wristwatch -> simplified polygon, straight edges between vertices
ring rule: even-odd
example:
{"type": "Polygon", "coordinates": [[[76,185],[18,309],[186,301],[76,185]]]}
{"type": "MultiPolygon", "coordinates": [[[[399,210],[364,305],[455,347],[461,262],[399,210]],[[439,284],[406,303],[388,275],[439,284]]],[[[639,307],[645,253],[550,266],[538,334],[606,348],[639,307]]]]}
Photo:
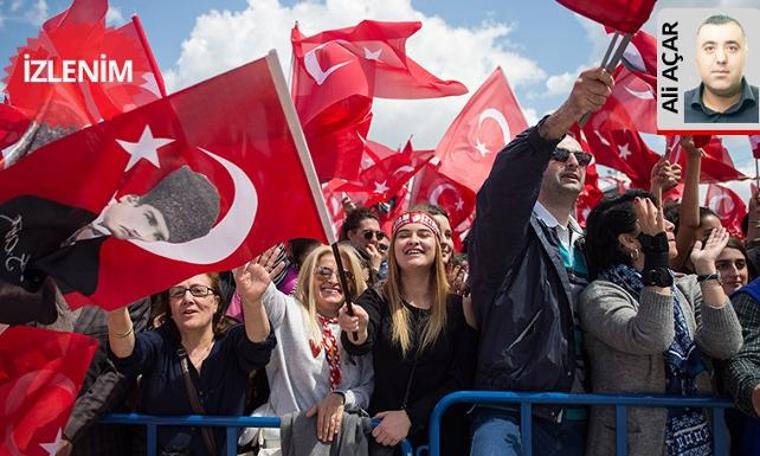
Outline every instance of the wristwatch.
{"type": "Polygon", "coordinates": [[[701,284],[702,283],[710,280],[714,280],[718,282],[718,283],[722,285],[721,277],[719,272],[715,272],[710,274],[704,275],[698,275],[697,278],[697,282],[701,284]]]}
{"type": "Polygon", "coordinates": [[[667,268],[660,268],[656,269],[651,269],[642,272],[642,280],[645,286],[654,286],[662,288],[672,287],[673,283],[673,278],[670,272],[667,268]]]}

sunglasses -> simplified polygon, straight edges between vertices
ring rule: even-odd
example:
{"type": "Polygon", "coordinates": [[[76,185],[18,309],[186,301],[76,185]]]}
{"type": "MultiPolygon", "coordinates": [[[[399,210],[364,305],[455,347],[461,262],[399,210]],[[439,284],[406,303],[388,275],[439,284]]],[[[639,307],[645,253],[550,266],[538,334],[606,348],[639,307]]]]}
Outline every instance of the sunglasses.
{"type": "MultiPolygon", "coordinates": [[[[334,274],[339,280],[339,275],[338,271],[333,269],[329,267],[320,267],[315,270],[315,274],[317,278],[323,281],[329,280],[334,274]]],[[[345,271],[347,280],[353,281],[354,277],[350,271],[345,271]]]]}
{"type": "Polygon", "coordinates": [[[200,285],[193,285],[190,287],[174,287],[169,289],[168,293],[171,298],[175,299],[179,299],[184,298],[187,291],[190,291],[191,295],[195,297],[205,297],[214,294],[216,294],[215,290],[209,287],[200,285]]]}
{"type": "Polygon", "coordinates": [[[374,237],[379,241],[383,240],[386,236],[384,232],[380,231],[366,230],[363,233],[364,240],[371,241],[373,237],[374,237]]]}
{"type": "Polygon", "coordinates": [[[552,153],[551,159],[561,162],[565,162],[570,158],[570,154],[574,154],[577,161],[580,166],[584,167],[588,166],[591,162],[592,158],[591,154],[585,152],[579,151],[571,151],[567,149],[563,148],[556,148],[552,153]]]}

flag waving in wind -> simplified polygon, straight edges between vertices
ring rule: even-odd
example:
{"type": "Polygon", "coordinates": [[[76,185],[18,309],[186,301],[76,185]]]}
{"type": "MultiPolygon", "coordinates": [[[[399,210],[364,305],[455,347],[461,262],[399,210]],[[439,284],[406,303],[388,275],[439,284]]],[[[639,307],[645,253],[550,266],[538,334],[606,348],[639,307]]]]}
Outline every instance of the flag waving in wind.
{"type": "Polygon", "coordinates": [[[16,165],[0,172],[0,234],[14,238],[14,248],[0,252],[0,279],[32,289],[40,282],[39,271],[53,276],[73,306],[88,301],[112,310],[198,273],[234,268],[277,242],[300,236],[325,240],[329,221],[275,54],[265,57],[155,102],[67,136],[44,147],[16,165]],[[34,179],[41,174],[49,178],[34,179]]]}
{"type": "Polygon", "coordinates": [[[653,9],[656,0],[557,0],[557,2],[577,13],[590,19],[614,29],[622,32],[633,33],[637,32],[641,27],[649,18],[653,9]]]}
{"type": "Polygon", "coordinates": [[[62,433],[88,368],[97,348],[97,340],[78,334],[59,332],[30,327],[14,326],[0,333],[0,422],[0,455],[47,456],[56,455],[62,441],[62,433]]]}
{"type": "Polygon", "coordinates": [[[746,205],[739,195],[729,188],[715,184],[709,184],[707,190],[704,205],[717,214],[722,224],[729,232],[733,236],[741,239],[744,237],[742,233],[742,221],[747,213],[746,205]]]}
{"type": "Polygon", "coordinates": [[[527,123],[520,107],[501,69],[497,68],[470,99],[449,127],[437,147],[435,153],[440,162],[439,172],[467,187],[476,193],[490,172],[497,153],[515,136],[527,128],[527,123]]]}
{"type": "MultiPolygon", "coordinates": [[[[38,36],[29,40],[17,52],[6,69],[5,84],[6,102],[25,115],[30,123],[29,139],[38,146],[48,142],[44,131],[56,130],[56,135],[73,131],[115,116],[158,99],[165,94],[161,75],[137,17],[127,24],[117,28],[107,27],[104,21],[108,5],[106,0],[74,0],[70,8],[45,22],[38,36]],[[38,130],[40,125],[46,125],[42,133],[38,130]]],[[[11,149],[11,142],[0,140],[3,155],[0,159],[0,166],[7,166],[20,158],[15,152],[26,147],[22,146],[11,149]]],[[[4,131],[3,121],[4,113],[0,111],[0,137],[4,131]]]]}

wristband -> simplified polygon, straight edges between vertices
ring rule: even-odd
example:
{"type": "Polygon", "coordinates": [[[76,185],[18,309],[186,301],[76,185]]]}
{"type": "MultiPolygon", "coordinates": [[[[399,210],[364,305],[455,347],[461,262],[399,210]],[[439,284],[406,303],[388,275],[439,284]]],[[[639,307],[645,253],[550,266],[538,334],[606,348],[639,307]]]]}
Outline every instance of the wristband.
{"type": "Polygon", "coordinates": [[[705,275],[698,275],[697,278],[697,282],[701,284],[707,281],[714,280],[718,282],[720,284],[722,284],[719,271],[714,273],[705,275]]]}

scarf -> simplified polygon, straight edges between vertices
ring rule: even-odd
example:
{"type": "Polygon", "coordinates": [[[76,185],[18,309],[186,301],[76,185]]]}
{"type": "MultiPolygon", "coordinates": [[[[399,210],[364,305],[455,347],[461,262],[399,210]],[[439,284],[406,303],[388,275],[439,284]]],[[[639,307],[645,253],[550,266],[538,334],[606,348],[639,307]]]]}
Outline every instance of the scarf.
{"type": "Polygon", "coordinates": [[[329,379],[332,392],[340,385],[342,379],[340,357],[340,352],[336,338],[331,328],[331,325],[337,325],[338,321],[337,317],[330,318],[317,314],[318,319],[322,330],[322,337],[321,344],[324,349],[329,369],[329,379]]]}
{"type": "MultiPolygon", "coordinates": [[[[701,354],[689,333],[686,318],[680,305],[677,291],[674,285],[672,293],[675,337],[670,347],[663,353],[666,373],[666,394],[674,396],[697,396],[696,378],[698,374],[706,370],[701,354]]],[[[666,429],[667,456],[701,456],[712,455],[711,436],[710,429],[702,409],[677,408],[669,408],[666,429]]],[[[601,279],[617,284],[627,290],[638,301],[644,286],[641,275],[637,270],[626,265],[618,265],[600,274],[601,279]]]]}

